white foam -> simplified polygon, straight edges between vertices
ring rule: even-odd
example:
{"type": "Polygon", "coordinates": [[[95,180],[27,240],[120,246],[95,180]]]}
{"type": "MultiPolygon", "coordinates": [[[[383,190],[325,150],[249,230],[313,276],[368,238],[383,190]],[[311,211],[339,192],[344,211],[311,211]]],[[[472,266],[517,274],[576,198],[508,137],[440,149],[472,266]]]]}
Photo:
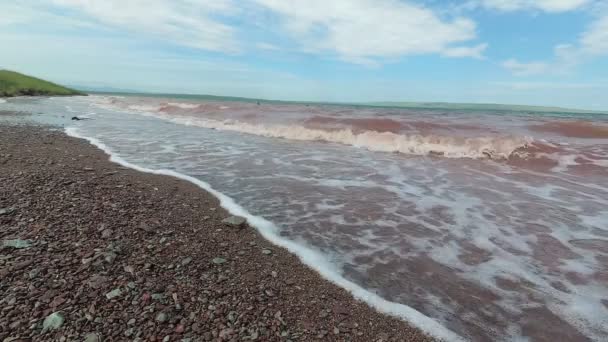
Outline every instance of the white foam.
{"type": "Polygon", "coordinates": [[[423,135],[414,134],[410,135],[387,132],[367,131],[359,133],[354,132],[350,129],[335,130],[331,131],[307,128],[299,125],[271,125],[255,124],[237,121],[221,121],[188,117],[177,117],[152,114],[154,116],[180,124],[189,125],[220,130],[244,133],[267,137],[309,141],[323,141],[353,146],[381,152],[394,152],[418,155],[439,154],[445,157],[454,158],[481,158],[506,159],[517,149],[525,147],[533,141],[530,137],[486,137],[464,138],[449,136],[423,135]]]}
{"type": "Polygon", "coordinates": [[[0,105],[2,103],[6,103],[7,101],[3,99],[0,99],[0,105]]]}
{"type": "Polygon", "coordinates": [[[168,105],[184,109],[193,109],[199,107],[199,104],[188,103],[174,102],[169,102],[168,105]]]}
{"type": "Polygon", "coordinates": [[[250,224],[258,230],[263,237],[274,244],[285,248],[299,257],[303,263],[317,272],[326,279],[350,292],[354,297],[365,302],[372,307],[379,311],[396,317],[405,320],[423,331],[436,338],[448,341],[464,341],[464,339],[431,318],[406,305],[388,301],[379,296],[344,278],[338,269],[333,265],[319,252],[309,247],[281,237],[278,233],[278,228],[271,222],[261,217],[253,215],[237,204],[233,199],[214,189],[207,183],[193,177],[170,170],[157,170],[141,167],[128,162],[111,151],[109,147],[97,139],[80,134],[76,127],[68,127],[65,132],[70,136],[85,139],[102,150],[109,155],[111,161],[138,171],[147,173],[171,176],[188,181],[211,193],[220,200],[221,206],[234,215],[245,217],[250,224]]]}

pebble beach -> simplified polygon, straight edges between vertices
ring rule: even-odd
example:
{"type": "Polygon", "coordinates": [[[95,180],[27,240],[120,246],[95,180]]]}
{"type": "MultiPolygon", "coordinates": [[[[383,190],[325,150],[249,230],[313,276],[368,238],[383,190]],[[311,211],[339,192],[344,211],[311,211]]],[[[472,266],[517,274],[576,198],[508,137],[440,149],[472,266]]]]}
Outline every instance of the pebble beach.
{"type": "Polygon", "coordinates": [[[189,182],[169,177],[138,172],[110,162],[107,155],[84,140],[68,137],[60,128],[27,124],[0,124],[0,261],[0,341],[311,341],[432,341],[429,337],[401,320],[379,313],[302,264],[297,257],[263,239],[257,231],[221,208],[216,198],[189,182]]]}

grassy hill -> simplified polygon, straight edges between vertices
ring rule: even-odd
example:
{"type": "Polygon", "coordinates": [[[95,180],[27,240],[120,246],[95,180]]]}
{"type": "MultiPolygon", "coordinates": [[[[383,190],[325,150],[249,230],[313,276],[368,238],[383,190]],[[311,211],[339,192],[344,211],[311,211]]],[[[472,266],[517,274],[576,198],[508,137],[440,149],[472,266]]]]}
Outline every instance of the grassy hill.
{"type": "Polygon", "coordinates": [[[86,95],[84,93],[58,85],[53,83],[29,76],[17,72],[6,70],[0,70],[0,97],[29,96],[49,96],[86,95]]]}

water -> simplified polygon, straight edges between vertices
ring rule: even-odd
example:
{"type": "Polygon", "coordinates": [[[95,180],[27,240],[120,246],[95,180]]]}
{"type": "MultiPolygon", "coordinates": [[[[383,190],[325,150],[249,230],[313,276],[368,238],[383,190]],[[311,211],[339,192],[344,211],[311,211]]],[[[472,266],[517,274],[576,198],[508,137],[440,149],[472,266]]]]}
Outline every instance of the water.
{"type": "Polygon", "coordinates": [[[42,113],[42,118],[81,115],[91,119],[70,125],[70,133],[89,138],[127,165],[182,177],[214,191],[228,208],[249,218],[267,238],[294,251],[312,267],[379,309],[406,318],[432,334],[455,340],[450,331],[469,340],[598,341],[608,340],[608,115],[550,114],[406,109],[218,101],[214,100],[94,96],[90,97],[14,100],[0,104],[0,108],[42,113]]]}

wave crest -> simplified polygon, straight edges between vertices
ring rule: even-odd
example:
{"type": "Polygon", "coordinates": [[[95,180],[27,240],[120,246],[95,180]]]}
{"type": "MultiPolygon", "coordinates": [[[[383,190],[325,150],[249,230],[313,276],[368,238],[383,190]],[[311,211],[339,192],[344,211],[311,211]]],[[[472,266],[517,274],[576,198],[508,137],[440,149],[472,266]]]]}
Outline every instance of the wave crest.
{"type": "Polygon", "coordinates": [[[533,140],[527,137],[506,136],[466,138],[451,136],[409,134],[371,131],[355,132],[349,128],[334,130],[328,130],[308,128],[300,125],[271,125],[255,124],[232,120],[221,121],[205,119],[180,117],[164,117],[176,123],[213,129],[238,132],[267,137],[306,141],[319,141],[335,143],[363,148],[373,151],[398,153],[418,155],[436,155],[451,158],[487,158],[496,160],[507,159],[516,151],[527,147],[533,140]]]}

